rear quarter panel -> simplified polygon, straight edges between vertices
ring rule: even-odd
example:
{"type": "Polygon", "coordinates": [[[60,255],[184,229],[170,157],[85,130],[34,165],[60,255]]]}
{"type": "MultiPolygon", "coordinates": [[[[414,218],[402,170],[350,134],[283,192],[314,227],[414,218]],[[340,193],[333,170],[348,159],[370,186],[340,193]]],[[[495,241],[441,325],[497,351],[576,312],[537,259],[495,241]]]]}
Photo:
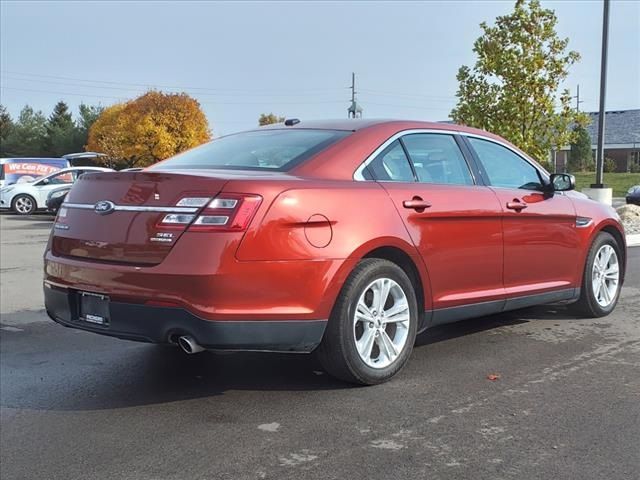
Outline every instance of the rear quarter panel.
{"type": "Polygon", "coordinates": [[[263,217],[254,221],[247,232],[237,253],[237,258],[242,261],[344,259],[362,254],[362,246],[375,247],[378,243],[401,248],[411,255],[418,255],[408,233],[385,191],[379,185],[372,182],[336,182],[330,185],[317,183],[307,188],[288,188],[275,197],[263,217]]]}
{"type": "MultiPolygon", "coordinates": [[[[389,196],[381,186],[373,182],[333,181],[314,181],[297,185],[291,184],[277,195],[254,220],[245,235],[236,253],[236,258],[242,262],[273,262],[302,261],[315,262],[338,259],[340,266],[332,275],[326,290],[324,303],[328,306],[333,304],[344,282],[359,259],[379,247],[394,247],[400,249],[412,258],[421,277],[426,302],[430,302],[429,279],[425,266],[389,196]]],[[[243,186],[230,182],[224,190],[242,191],[243,186]]]]}

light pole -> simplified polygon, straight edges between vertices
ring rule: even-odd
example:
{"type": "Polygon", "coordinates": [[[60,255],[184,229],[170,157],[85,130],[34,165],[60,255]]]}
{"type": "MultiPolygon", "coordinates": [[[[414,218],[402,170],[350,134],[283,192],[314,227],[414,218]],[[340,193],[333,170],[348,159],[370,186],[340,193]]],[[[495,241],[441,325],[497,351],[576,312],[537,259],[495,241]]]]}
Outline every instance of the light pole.
{"type": "Polygon", "coordinates": [[[606,88],[607,70],[608,36],[609,10],[610,0],[603,0],[603,21],[602,42],[601,65],[600,96],[598,122],[598,136],[596,156],[596,176],[595,183],[591,184],[589,188],[585,188],[581,191],[592,199],[612,206],[612,189],[606,187],[603,183],[604,157],[605,123],[605,104],[606,88]]]}
{"type": "Polygon", "coordinates": [[[609,8],[610,0],[604,0],[603,13],[602,47],[601,60],[600,92],[598,134],[596,165],[596,182],[590,186],[593,188],[605,188],[603,181],[604,155],[605,114],[605,103],[606,91],[607,69],[608,43],[609,8]]]}

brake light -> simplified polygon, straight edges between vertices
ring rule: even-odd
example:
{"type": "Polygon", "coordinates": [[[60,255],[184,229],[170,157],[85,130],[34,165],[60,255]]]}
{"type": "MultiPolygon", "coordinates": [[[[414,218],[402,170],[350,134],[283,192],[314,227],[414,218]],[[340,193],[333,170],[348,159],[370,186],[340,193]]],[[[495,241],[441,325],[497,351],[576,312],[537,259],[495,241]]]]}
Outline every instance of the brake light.
{"type": "Polygon", "coordinates": [[[222,196],[214,199],[201,211],[189,228],[190,231],[244,231],[248,227],[262,200],[260,196],[256,195],[238,194],[224,194],[223,192],[222,196]]]}
{"type": "Polygon", "coordinates": [[[193,231],[245,231],[256,212],[262,200],[259,195],[237,194],[224,194],[220,197],[212,199],[208,197],[185,197],[177,202],[176,207],[186,207],[192,211],[181,213],[168,213],[161,217],[157,225],[158,227],[183,229],[187,227],[193,231]],[[196,207],[204,207],[198,214],[196,207]]]}

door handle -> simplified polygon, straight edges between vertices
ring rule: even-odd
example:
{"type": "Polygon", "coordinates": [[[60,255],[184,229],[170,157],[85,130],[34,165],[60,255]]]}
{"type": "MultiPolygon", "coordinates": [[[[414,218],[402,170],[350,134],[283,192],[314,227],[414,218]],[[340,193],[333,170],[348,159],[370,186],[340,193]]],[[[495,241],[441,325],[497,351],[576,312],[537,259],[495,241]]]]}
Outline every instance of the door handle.
{"type": "Polygon", "coordinates": [[[526,208],[527,208],[527,204],[519,199],[516,198],[512,200],[514,201],[507,202],[506,207],[509,209],[515,210],[519,212],[520,211],[526,208]]]}
{"type": "Polygon", "coordinates": [[[420,196],[414,196],[411,200],[407,200],[403,201],[403,207],[409,209],[413,209],[420,213],[431,206],[430,202],[424,201],[420,196]]]}

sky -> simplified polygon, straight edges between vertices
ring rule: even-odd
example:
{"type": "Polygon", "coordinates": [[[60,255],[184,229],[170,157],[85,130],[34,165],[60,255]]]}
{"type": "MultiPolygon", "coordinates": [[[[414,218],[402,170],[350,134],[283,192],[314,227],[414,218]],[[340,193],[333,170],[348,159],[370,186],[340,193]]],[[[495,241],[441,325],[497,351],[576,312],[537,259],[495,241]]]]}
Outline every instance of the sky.
{"type": "MultiPolygon", "coordinates": [[[[108,105],[136,97],[151,88],[177,92],[184,91],[199,100],[215,136],[255,127],[260,113],[267,112],[303,119],[346,118],[352,71],[356,73],[356,88],[364,117],[445,120],[456,103],[456,74],[459,66],[474,64],[473,42],[481,33],[479,24],[512,11],[514,1],[450,1],[256,2],[54,1],[0,1],[0,101],[15,118],[26,103],[48,116],[57,100],[65,100],[76,113],[79,102],[108,105]]],[[[541,0],[544,7],[554,9],[558,17],[559,35],[570,38],[569,48],[580,52],[582,60],[572,67],[565,86],[574,92],[579,83],[582,111],[598,110],[602,21],[602,0],[541,0]]],[[[607,110],[640,108],[640,0],[612,0],[610,20],[607,110]]]]}

